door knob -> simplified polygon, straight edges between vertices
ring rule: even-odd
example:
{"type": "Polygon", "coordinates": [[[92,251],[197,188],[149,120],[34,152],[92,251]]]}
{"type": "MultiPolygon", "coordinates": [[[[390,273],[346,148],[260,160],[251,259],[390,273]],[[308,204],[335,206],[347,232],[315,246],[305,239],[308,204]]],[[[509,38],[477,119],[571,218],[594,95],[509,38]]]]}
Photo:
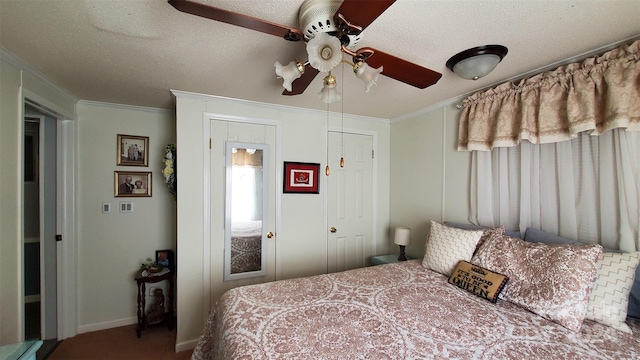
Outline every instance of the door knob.
{"type": "Polygon", "coordinates": [[[273,237],[274,235],[270,230],[267,234],[267,238],[269,238],[269,239],[273,237]]]}
{"type": "Polygon", "coordinates": [[[332,226],[330,229],[331,234],[332,233],[336,233],[337,231],[337,229],[336,228],[332,226]]]}

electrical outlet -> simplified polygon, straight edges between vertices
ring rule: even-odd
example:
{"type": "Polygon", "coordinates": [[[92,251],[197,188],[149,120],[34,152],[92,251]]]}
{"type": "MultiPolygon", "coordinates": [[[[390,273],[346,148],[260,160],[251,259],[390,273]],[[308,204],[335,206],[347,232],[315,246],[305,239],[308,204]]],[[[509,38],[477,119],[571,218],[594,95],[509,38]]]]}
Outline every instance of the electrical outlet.
{"type": "Polygon", "coordinates": [[[154,290],[155,292],[156,287],[150,287],[149,290],[149,295],[152,296],[153,296],[154,290]]]}

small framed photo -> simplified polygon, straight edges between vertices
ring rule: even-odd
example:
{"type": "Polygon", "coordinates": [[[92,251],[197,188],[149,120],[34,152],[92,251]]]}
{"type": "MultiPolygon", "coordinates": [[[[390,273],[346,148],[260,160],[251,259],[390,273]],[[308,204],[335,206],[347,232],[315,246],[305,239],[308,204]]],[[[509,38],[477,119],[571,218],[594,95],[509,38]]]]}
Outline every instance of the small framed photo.
{"type": "Polygon", "coordinates": [[[283,193],[306,193],[319,194],[319,174],[320,164],[316,163],[284,162],[284,170],[283,193]]]}
{"type": "Polygon", "coordinates": [[[148,166],[148,158],[149,138],[150,137],[117,134],[117,165],[122,166],[148,166]]]}
{"type": "Polygon", "coordinates": [[[173,271],[175,269],[174,254],[172,250],[156,250],[156,264],[161,266],[164,267],[168,268],[173,271]]]}
{"type": "Polygon", "coordinates": [[[152,183],[152,172],[132,172],[114,171],[114,191],[115,197],[151,197],[152,183]]]}

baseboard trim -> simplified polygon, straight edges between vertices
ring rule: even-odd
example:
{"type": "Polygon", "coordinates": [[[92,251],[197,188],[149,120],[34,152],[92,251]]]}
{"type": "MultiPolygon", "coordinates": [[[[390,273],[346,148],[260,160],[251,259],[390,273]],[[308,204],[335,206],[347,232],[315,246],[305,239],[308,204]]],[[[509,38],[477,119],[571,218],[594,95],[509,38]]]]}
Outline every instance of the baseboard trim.
{"type": "Polygon", "coordinates": [[[79,326],[77,332],[79,334],[97,331],[109,329],[117,327],[128,326],[128,325],[137,324],[137,317],[132,317],[116,320],[93,324],[79,326]]]}
{"type": "Polygon", "coordinates": [[[176,343],[175,347],[175,351],[176,353],[180,352],[194,349],[197,345],[198,339],[193,339],[184,342],[176,343]]]}

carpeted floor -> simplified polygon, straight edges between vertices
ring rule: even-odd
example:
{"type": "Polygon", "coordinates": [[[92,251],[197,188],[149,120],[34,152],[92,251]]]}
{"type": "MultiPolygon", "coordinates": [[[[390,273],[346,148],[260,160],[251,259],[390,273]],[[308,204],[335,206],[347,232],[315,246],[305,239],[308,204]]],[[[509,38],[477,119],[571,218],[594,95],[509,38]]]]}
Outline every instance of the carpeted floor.
{"type": "Polygon", "coordinates": [[[192,351],[174,352],[176,330],[170,331],[164,326],[151,327],[142,332],[141,339],[136,337],[136,325],[127,326],[77,335],[75,337],[63,340],[47,358],[49,360],[114,360],[146,359],[159,360],[183,360],[190,359],[192,351]]]}

